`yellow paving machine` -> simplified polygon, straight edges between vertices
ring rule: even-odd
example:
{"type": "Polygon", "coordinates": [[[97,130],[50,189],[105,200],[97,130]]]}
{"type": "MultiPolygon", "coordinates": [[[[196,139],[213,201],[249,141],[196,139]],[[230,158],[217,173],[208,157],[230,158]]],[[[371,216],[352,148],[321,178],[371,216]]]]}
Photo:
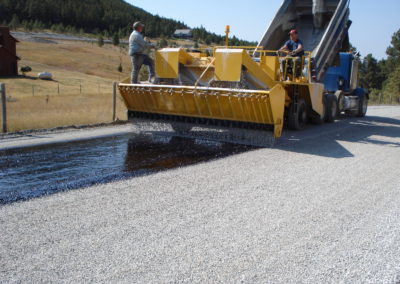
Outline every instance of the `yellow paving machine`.
{"type": "Polygon", "coordinates": [[[348,53],[349,5],[349,0],[285,0],[257,47],[213,47],[211,56],[201,52],[191,52],[181,48],[165,48],[157,51],[155,55],[156,72],[159,79],[157,84],[143,83],[139,84],[119,83],[119,90],[128,109],[129,118],[170,121],[175,131],[188,133],[195,125],[212,125],[231,128],[255,129],[262,132],[272,128],[273,137],[281,137],[284,124],[290,129],[302,130],[309,121],[316,123],[332,122],[340,112],[362,116],[367,112],[368,94],[362,89],[357,87],[357,61],[352,53],[348,53]],[[306,49],[305,55],[299,60],[277,51],[285,42],[291,29],[297,29],[306,49]],[[179,126],[174,126],[174,122],[179,122],[179,126]]]}

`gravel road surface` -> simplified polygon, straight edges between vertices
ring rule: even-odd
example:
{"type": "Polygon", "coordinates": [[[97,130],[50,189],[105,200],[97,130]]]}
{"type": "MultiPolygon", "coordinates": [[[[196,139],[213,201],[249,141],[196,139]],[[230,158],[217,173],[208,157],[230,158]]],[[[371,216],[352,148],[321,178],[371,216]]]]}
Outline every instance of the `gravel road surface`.
{"type": "Polygon", "coordinates": [[[365,119],[340,120],[333,124],[311,127],[302,132],[287,132],[276,147],[271,149],[256,149],[203,163],[126,180],[62,193],[0,207],[0,283],[81,283],[85,282],[118,283],[400,283],[400,107],[373,107],[365,119]]]}
{"type": "Polygon", "coordinates": [[[0,151],[6,150],[40,146],[59,143],[63,143],[86,140],[105,137],[115,136],[129,133],[133,131],[132,125],[128,124],[116,125],[101,127],[84,127],[76,129],[62,129],[51,131],[46,130],[6,134],[0,134],[0,151]]]}

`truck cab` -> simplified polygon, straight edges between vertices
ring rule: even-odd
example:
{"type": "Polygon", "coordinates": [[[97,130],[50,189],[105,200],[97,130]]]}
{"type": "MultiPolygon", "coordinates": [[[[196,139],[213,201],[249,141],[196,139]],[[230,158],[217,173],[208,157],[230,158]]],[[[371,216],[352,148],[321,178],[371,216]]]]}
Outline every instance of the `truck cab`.
{"type": "Polygon", "coordinates": [[[337,114],[344,113],[361,117],[365,116],[367,111],[369,96],[366,90],[358,86],[358,68],[359,62],[358,58],[354,53],[348,52],[339,53],[339,64],[328,68],[324,77],[325,93],[335,96],[337,103],[337,114]]]}

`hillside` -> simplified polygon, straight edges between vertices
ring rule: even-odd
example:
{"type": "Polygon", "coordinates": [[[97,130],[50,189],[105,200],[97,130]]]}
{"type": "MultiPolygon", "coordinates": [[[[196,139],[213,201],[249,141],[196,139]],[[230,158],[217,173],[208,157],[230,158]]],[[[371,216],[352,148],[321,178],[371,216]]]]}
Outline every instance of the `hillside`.
{"type": "Polygon", "coordinates": [[[61,24],[65,27],[71,26],[77,30],[83,29],[85,32],[96,33],[106,31],[110,33],[120,32],[127,34],[130,30],[131,25],[133,21],[140,20],[147,24],[147,32],[149,36],[157,36],[161,34],[172,34],[176,28],[186,28],[184,24],[174,20],[154,16],[141,9],[131,5],[121,0],[87,0],[83,1],[79,0],[0,0],[0,19],[8,23],[11,22],[13,15],[17,16],[20,22],[24,21],[31,22],[50,28],[52,26],[61,24]]]}
{"type": "MultiPolygon", "coordinates": [[[[7,106],[9,132],[30,129],[48,128],[66,125],[92,124],[110,122],[112,118],[112,83],[129,77],[131,68],[129,55],[127,57],[126,51],[112,45],[99,46],[88,42],[54,40],[41,43],[21,40],[17,46],[18,53],[21,57],[20,66],[29,65],[33,71],[24,76],[1,78],[1,82],[6,84],[8,101],[7,106]],[[44,71],[51,72],[54,80],[38,80],[37,74],[44,71]],[[122,72],[117,71],[120,61],[123,68],[122,72]]],[[[126,109],[122,101],[118,98],[117,105],[117,118],[126,119],[126,109]]]]}
{"type": "MultiPolygon", "coordinates": [[[[122,0],[10,0],[0,0],[0,20],[2,24],[8,25],[13,28],[22,27],[28,30],[37,29],[51,29],[58,32],[84,33],[101,34],[107,37],[111,35],[118,34],[120,38],[130,35],[132,22],[140,20],[146,25],[146,35],[150,37],[156,37],[171,36],[177,28],[189,28],[185,24],[176,20],[164,18],[156,15],[151,14],[122,0]]],[[[208,31],[201,27],[193,29],[194,39],[210,43],[215,43],[220,44],[224,38],[208,31]]],[[[239,45],[247,45],[251,43],[233,37],[232,42],[239,45]]]]}

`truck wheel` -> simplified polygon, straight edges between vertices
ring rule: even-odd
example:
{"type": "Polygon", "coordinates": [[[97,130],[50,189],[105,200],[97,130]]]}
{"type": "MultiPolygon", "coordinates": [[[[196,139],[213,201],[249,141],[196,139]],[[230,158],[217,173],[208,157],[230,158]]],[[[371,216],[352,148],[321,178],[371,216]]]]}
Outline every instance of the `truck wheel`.
{"type": "Polygon", "coordinates": [[[365,117],[366,113],[367,113],[368,105],[368,99],[365,94],[364,94],[359,97],[358,111],[357,114],[358,117],[365,117]]]}
{"type": "Polygon", "coordinates": [[[299,99],[297,113],[292,112],[291,110],[288,119],[288,125],[290,129],[295,130],[303,130],[305,127],[307,123],[308,116],[307,111],[307,106],[304,100],[303,99],[299,99]]]}
{"type": "Polygon", "coordinates": [[[325,108],[326,106],[325,113],[325,121],[329,123],[333,123],[335,120],[337,116],[338,110],[338,102],[336,96],[332,94],[327,94],[325,97],[325,108]]]}

